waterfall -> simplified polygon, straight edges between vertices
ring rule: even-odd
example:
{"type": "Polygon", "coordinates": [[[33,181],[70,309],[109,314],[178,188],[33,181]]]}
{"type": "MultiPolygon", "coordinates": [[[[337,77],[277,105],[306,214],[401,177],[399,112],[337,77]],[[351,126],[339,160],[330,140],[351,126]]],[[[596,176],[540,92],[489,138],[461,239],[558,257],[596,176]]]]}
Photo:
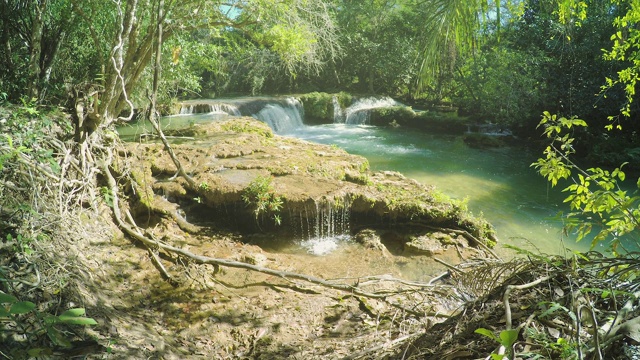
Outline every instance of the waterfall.
{"type": "Polygon", "coordinates": [[[303,120],[302,120],[304,112],[303,107],[299,100],[289,97],[282,103],[270,103],[266,105],[257,113],[252,115],[255,118],[266,123],[277,133],[285,133],[303,126],[303,120]]]}
{"type": "Polygon", "coordinates": [[[211,109],[210,113],[225,114],[231,115],[234,116],[241,116],[241,114],[237,106],[233,105],[234,104],[221,103],[211,104],[211,109]]]}
{"type": "Polygon", "coordinates": [[[389,97],[379,98],[370,97],[357,100],[357,101],[345,110],[344,121],[347,124],[360,125],[367,124],[369,121],[370,114],[369,110],[377,108],[397,106],[401,104],[389,97]]]}
{"type": "Polygon", "coordinates": [[[336,96],[333,96],[332,101],[333,105],[334,117],[334,123],[344,123],[345,121],[344,113],[338,100],[336,96]]]}
{"type": "Polygon", "coordinates": [[[345,241],[349,238],[350,228],[349,216],[350,214],[350,199],[347,197],[341,199],[343,204],[335,204],[333,200],[324,199],[320,201],[315,201],[310,208],[306,206],[304,210],[299,214],[300,220],[299,224],[302,237],[301,246],[306,249],[309,253],[316,255],[324,255],[329,253],[338,248],[339,243],[345,241]]]}
{"type": "Polygon", "coordinates": [[[207,113],[212,114],[226,114],[234,116],[241,116],[239,109],[235,105],[224,103],[203,104],[182,104],[180,111],[180,115],[205,114],[207,113]]]}
{"type": "Polygon", "coordinates": [[[182,115],[190,115],[194,113],[194,105],[187,105],[183,104],[181,107],[179,114],[182,115]]]}

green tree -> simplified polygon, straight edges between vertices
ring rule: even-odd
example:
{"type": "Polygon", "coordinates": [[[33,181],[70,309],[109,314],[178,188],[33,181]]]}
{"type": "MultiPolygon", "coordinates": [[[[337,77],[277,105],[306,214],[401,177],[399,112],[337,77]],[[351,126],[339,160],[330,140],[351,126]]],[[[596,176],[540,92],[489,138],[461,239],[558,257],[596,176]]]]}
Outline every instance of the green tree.
{"type": "Polygon", "coordinates": [[[333,87],[363,93],[380,93],[394,95],[401,95],[408,92],[411,79],[415,77],[416,69],[418,25],[420,20],[415,11],[415,6],[408,1],[390,0],[378,0],[365,2],[341,1],[338,5],[337,21],[340,26],[341,38],[345,52],[343,57],[336,63],[335,75],[328,78],[337,80],[333,87]]]}
{"type": "Polygon", "coordinates": [[[438,101],[446,97],[446,92],[459,63],[459,59],[470,55],[476,50],[480,39],[479,34],[488,34],[499,35],[502,21],[502,2],[485,0],[429,0],[421,3],[420,9],[423,20],[421,47],[421,63],[415,89],[416,94],[427,91],[438,101]]]}
{"type": "MultiPolygon", "coordinates": [[[[567,118],[545,112],[540,124],[551,142],[545,151],[545,156],[533,164],[554,186],[561,179],[570,179],[571,184],[564,189],[568,194],[565,202],[569,203],[572,211],[565,216],[567,230],[576,231],[580,240],[595,230],[592,246],[604,242],[611,246],[611,250],[616,254],[625,249],[622,239],[626,238],[637,245],[640,228],[640,199],[636,191],[630,192],[620,185],[626,179],[626,174],[622,169],[627,163],[621,164],[612,171],[598,167],[584,169],[572,160],[576,150],[573,128],[577,126],[586,127],[588,123],[575,117],[567,118]]],[[[617,65],[623,64],[622,69],[616,72],[616,76],[608,78],[602,86],[602,90],[605,94],[622,85],[626,98],[618,114],[608,116],[609,123],[599,131],[624,131],[621,120],[630,117],[637,112],[633,108],[637,75],[640,71],[640,62],[634,61],[640,41],[640,32],[634,30],[640,19],[640,9],[636,1],[620,1],[614,0],[604,5],[600,2],[594,2],[610,11],[614,9],[621,12],[612,20],[617,29],[610,37],[613,44],[609,50],[605,51],[605,58],[617,65]]],[[[573,2],[579,10],[571,13],[580,23],[589,18],[587,11],[592,10],[586,2],[573,2]]],[[[640,189],[640,178],[636,185],[640,189]]]]}

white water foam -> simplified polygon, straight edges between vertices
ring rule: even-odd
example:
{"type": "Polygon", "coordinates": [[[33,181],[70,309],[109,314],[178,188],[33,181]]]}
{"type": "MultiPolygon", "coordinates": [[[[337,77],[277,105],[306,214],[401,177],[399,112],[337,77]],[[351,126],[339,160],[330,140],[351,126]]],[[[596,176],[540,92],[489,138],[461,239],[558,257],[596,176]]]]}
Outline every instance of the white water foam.
{"type": "Polygon", "coordinates": [[[315,237],[307,240],[303,240],[300,244],[309,254],[320,256],[326,255],[338,249],[340,243],[343,243],[349,240],[349,235],[336,235],[338,236],[324,237],[315,237]]]}
{"type": "Polygon", "coordinates": [[[379,98],[370,97],[357,100],[357,101],[345,110],[344,122],[347,124],[360,125],[367,124],[369,121],[370,114],[369,110],[377,108],[397,106],[402,104],[389,97],[379,98]]]}
{"type": "Polygon", "coordinates": [[[222,114],[237,116],[241,116],[239,109],[235,105],[224,103],[216,103],[212,104],[208,104],[190,105],[182,104],[179,114],[182,115],[192,115],[196,113],[222,114]],[[209,111],[202,111],[203,108],[207,109],[209,111]]]}
{"type": "Polygon", "coordinates": [[[287,98],[284,104],[276,103],[272,104],[268,104],[261,110],[258,113],[251,115],[255,118],[266,123],[277,133],[285,133],[294,130],[303,126],[303,107],[299,100],[292,98],[287,98]]]}

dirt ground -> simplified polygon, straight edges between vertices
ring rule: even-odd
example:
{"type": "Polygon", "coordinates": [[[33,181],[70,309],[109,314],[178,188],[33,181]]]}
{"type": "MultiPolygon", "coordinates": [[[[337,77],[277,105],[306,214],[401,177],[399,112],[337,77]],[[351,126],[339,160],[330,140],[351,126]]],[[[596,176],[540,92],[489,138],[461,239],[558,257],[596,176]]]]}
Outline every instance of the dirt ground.
{"type": "MultiPolygon", "coordinates": [[[[95,238],[87,244],[90,254],[85,261],[94,275],[82,282],[81,292],[88,315],[98,320],[100,325],[88,331],[106,348],[106,353],[90,355],[90,358],[137,359],[340,359],[376,348],[370,358],[379,358],[385,353],[384,346],[393,351],[406,340],[421,334],[427,325],[442,319],[459,305],[451,300],[433,301],[437,297],[426,289],[411,286],[409,293],[389,296],[385,301],[367,298],[298,281],[291,281],[243,269],[223,268],[215,274],[212,266],[181,263],[166,258],[167,271],[178,280],[180,286],[174,287],[162,279],[147,251],[134,245],[122,236],[95,238]]],[[[201,255],[245,261],[273,269],[301,273],[345,283],[356,283],[358,277],[375,275],[402,276],[403,266],[420,266],[426,269],[423,275],[443,273],[445,267],[424,256],[411,257],[390,255],[382,256],[378,250],[367,249],[357,244],[346,246],[338,257],[268,252],[257,246],[244,243],[240,236],[232,234],[191,235],[180,230],[175,224],[164,223],[156,230],[177,240],[181,247],[201,255]]],[[[371,290],[397,290],[401,288],[397,282],[369,279],[371,290]]]]}

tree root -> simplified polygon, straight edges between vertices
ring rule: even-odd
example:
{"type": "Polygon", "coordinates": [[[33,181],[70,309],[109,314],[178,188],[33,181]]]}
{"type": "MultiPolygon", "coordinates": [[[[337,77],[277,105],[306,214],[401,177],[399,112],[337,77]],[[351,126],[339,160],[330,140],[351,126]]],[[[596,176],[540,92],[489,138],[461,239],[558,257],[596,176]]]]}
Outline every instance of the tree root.
{"type": "MultiPolygon", "coordinates": [[[[244,269],[261,273],[277,277],[286,281],[299,280],[331,289],[344,291],[354,295],[383,300],[391,305],[399,308],[417,316],[432,315],[436,314],[425,314],[402,307],[387,300],[388,297],[402,293],[402,291],[388,291],[370,292],[362,289],[359,285],[359,279],[353,284],[339,283],[308,275],[285,271],[280,271],[267,268],[242,262],[199,255],[180,248],[175,247],[153,239],[143,234],[134,224],[130,224],[124,221],[120,208],[117,183],[110,170],[107,164],[103,163],[101,166],[101,170],[106,180],[113,197],[113,202],[112,206],[114,219],[120,229],[132,238],[140,242],[151,251],[156,249],[160,249],[169,253],[175,254],[195,263],[209,265],[244,269]]],[[[417,283],[413,282],[404,284],[419,289],[438,287],[436,285],[432,285],[425,283],[417,283]]],[[[163,276],[171,277],[164,270],[163,276]]]]}

